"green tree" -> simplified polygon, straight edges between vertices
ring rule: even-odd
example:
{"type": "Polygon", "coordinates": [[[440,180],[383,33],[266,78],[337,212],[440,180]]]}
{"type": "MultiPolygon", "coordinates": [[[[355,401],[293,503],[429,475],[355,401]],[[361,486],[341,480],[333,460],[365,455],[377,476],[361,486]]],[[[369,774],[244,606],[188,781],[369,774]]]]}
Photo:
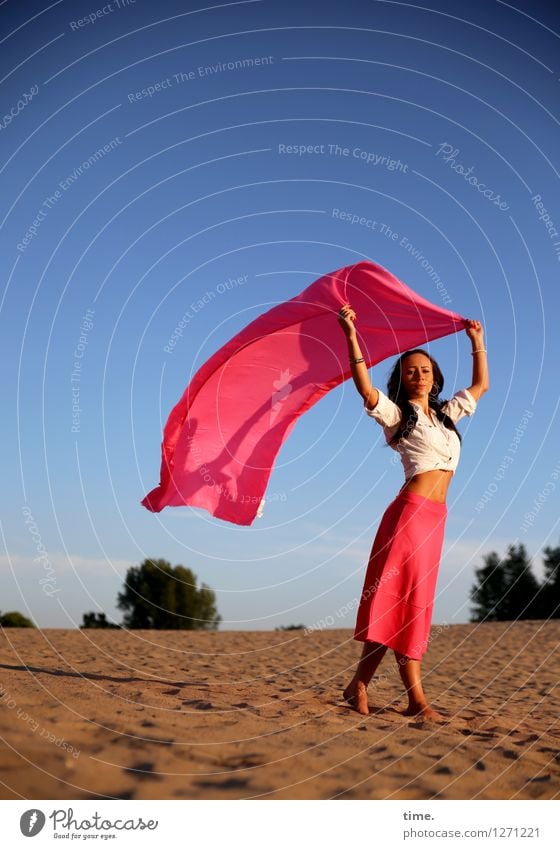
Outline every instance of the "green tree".
{"type": "Polygon", "coordinates": [[[477,622],[488,621],[496,621],[500,618],[498,612],[500,603],[506,589],[504,570],[499,557],[495,551],[483,556],[484,566],[475,570],[475,576],[478,583],[471,588],[470,598],[473,603],[471,621],[477,622]]]}
{"type": "Polygon", "coordinates": [[[216,630],[221,619],[217,612],[215,594],[204,582],[197,588],[197,577],[190,569],[180,565],[173,567],[164,559],[147,559],[138,567],[131,567],[127,573],[123,592],[119,593],[117,606],[126,612],[122,626],[132,629],[216,630]]]}
{"type": "Polygon", "coordinates": [[[83,614],[83,623],[80,628],[119,628],[122,626],[108,621],[104,612],[100,613],[90,612],[83,614]]]}
{"type": "Polygon", "coordinates": [[[0,614],[0,627],[36,627],[34,623],[29,619],[21,614],[20,612],[15,611],[11,611],[4,614],[0,614]]]}
{"type": "Polygon", "coordinates": [[[531,569],[531,563],[523,544],[508,546],[506,558],[500,559],[494,551],[484,557],[484,567],[474,570],[478,584],[473,586],[470,596],[474,604],[471,621],[511,621],[521,619],[539,618],[541,603],[540,586],[531,569]]]}
{"type": "Polygon", "coordinates": [[[538,618],[539,596],[539,583],[532,572],[531,561],[523,544],[508,546],[507,557],[503,560],[507,590],[500,608],[502,620],[532,619],[538,618]]]}
{"type": "Polygon", "coordinates": [[[560,546],[554,548],[546,546],[543,550],[544,556],[543,561],[544,569],[542,613],[542,618],[560,618],[560,546]]]}

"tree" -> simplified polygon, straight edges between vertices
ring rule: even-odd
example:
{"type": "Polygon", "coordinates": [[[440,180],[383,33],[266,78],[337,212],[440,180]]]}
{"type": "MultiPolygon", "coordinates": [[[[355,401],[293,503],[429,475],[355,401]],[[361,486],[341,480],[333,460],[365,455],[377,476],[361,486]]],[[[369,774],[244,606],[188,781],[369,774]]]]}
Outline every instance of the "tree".
{"type": "Polygon", "coordinates": [[[543,560],[544,570],[542,614],[542,618],[560,618],[560,546],[555,548],[547,547],[543,549],[544,556],[543,560]]]}
{"type": "Polygon", "coordinates": [[[509,621],[536,618],[540,615],[541,603],[540,586],[531,569],[531,563],[523,544],[508,546],[507,556],[500,560],[495,552],[484,557],[485,564],[483,568],[475,570],[478,586],[473,586],[470,596],[475,605],[473,612],[472,621],[509,621]]]}
{"type": "Polygon", "coordinates": [[[118,594],[118,607],[126,612],[122,623],[125,628],[199,630],[216,630],[221,619],[217,612],[214,592],[204,583],[197,589],[197,577],[190,569],[180,565],[173,567],[164,559],[147,559],[138,567],[131,567],[126,574],[124,591],[118,594]]]}
{"type": "Polygon", "coordinates": [[[538,618],[539,584],[532,571],[530,559],[523,544],[513,545],[508,546],[508,556],[503,560],[505,578],[507,590],[500,607],[501,619],[506,620],[529,619],[538,618]]]}
{"type": "Polygon", "coordinates": [[[479,586],[474,585],[470,592],[470,597],[474,604],[471,621],[496,621],[500,618],[498,614],[500,602],[506,590],[504,570],[497,552],[493,552],[483,556],[484,566],[475,570],[475,575],[479,586]]]}
{"type": "Polygon", "coordinates": [[[36,627],[32,621],[17,611],[12,611],[4,614],[0,614],[0,626],[5,627],[36,627]]]}
{"type": "Polygon", "coordinates": [[[104,612],[100,613],[90,612],[83,614],[83,624],[79,627],[84,629],[91,628],[119,628],[122,626],[108,621],[104,612]]]}

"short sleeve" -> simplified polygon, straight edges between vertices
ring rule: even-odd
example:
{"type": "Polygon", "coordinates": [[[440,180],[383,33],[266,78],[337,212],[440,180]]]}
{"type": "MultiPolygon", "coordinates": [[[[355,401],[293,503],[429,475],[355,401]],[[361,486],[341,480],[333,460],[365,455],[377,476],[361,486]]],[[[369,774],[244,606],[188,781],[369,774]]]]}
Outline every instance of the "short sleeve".
{"type": "Polygon", "coordinates": [[[442,411],[445,412],[454,423],[458,421],[465,415],[469,416],[473,414],[477,405],[476,401],[469,391],[465,388],[456,392],[453,397],[442,406],[442,411]]]}
{"type": "Polygon", "coordinates": [[[394,427],[401,421],[401,411],[399,407],[385,395],[382,391],[378,389],[379,396],[378,401],[374,408],[370,410],[364,404],[364,408],[367,415],[375,419],[377,422],[386,427],[394,427]]]}

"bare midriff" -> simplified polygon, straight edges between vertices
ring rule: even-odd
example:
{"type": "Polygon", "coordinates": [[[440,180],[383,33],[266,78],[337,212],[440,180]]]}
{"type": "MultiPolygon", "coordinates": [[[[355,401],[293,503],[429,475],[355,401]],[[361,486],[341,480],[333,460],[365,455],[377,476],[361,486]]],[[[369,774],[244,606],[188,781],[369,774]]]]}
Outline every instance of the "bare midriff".
{"type": "Polygon", "coordinates": [[[436,469],[420,473],[415,475],[402,486],[401,492],[406,491],[420,495],[440,503],[445,503],[447,492],[453,473],[452,471],[440,470],[436,469]]]}

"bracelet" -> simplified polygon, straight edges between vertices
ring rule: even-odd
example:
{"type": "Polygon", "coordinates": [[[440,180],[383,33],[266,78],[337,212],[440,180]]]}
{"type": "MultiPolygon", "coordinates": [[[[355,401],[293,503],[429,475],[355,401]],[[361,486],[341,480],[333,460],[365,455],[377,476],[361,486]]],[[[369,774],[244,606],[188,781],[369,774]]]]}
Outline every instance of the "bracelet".
{"type": "Polygon", "coordinates": [[[360,363],[361,362],[365,362],[365,358],[363,357],[359,357],[361,358],[350,358],[349,362],[352,364],[360,363]]]}
{"type": "Polygon", "coordinates": [[[487,352],[487,349],[476,349],[471,352],[471,356],[472,355],[479,352],[487,352]]]}

